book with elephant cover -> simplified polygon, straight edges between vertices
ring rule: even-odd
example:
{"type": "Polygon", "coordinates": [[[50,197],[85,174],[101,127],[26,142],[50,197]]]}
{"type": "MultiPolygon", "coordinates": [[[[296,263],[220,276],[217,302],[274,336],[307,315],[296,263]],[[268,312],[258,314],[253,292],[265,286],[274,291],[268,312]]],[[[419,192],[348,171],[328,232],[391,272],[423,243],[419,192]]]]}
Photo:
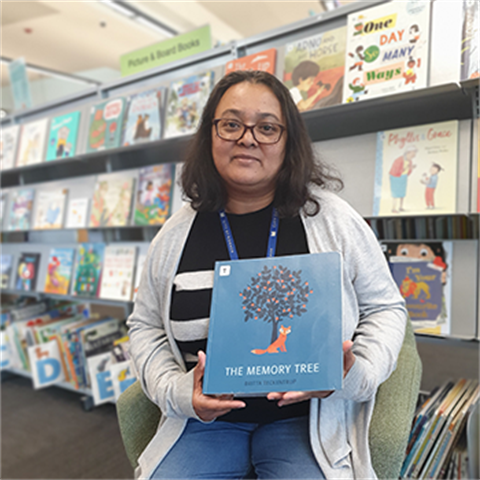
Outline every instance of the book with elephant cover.
{"type": "Polygon", "coordinates": [[[204,394],[235,394],[251,396],[261,396],[273,391],[308,391],[341,389],[343,377],[342,326],[342,256],[337,252],[321,253],[257,259],[216,262],[210,317],[203,390],[204,394]]]}
{"type": "Polygon", "coordinates": [[[289,43],[285,46],[284,74],[283,82],[290,92],[295,103],[300,111],[305,111],[333,105],[341,103],[342,97],[345,63],[346,33],[346,27],[340,27],[289,43]]]}

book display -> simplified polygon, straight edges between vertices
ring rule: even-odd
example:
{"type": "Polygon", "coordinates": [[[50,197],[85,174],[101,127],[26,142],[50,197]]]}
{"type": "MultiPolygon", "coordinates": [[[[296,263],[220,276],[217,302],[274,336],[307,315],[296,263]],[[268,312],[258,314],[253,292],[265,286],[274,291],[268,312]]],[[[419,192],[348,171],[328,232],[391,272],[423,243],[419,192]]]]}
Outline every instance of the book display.
{"type": "Polygon", "coordinates": [[[130,301],[132,294],[132,284],[134,276],[134,272],[136,251],[135,247],[109,245],[105,248],[105,252],[103,270],[103,274],[100,289],[100,297],[104,298],[130,301]]]}
{"type": "Polygon", "coordinates": [[[37,121],[22,125],[17,157],[16,166],[19,167],[33,165],[42,162],[44,159],[44,154],[49,118],[44,118],[37,121]]]}
{"type": "Polygon", "coordinates": [[[96,297],[100,286],[104,253],[105,247],[103,243],[82,244],[78,247],[75,271],[74,295],[89,297],[96,297]]]}
{"type": "Polygon", "coordinates": [[[28,188],[15,190],[10,193],[9,200],[8,230],[28,230],[30,227],[30,221],[32,212],[33,202],[35,192],[34,189],[28,188]]]}
{"type": "Polygon", "coordinates": [[[57,229],[62,228],[63,224],[65,205],[67,194],[67,189],[58,189],[53,191],[41,191],[37,193],[35,201],[36,203],[36,210],[33,225],[33,229],[57,229]]]}
{"type": "Polygon", "coordinates": [[[16,125],[9,127],[0,129],[0,170],[4,170],[14,168],[15,164],[15,157],[18,140],[20,129],[20,125],[16,125]]]}
{"type": "Polygon", "coordinates": [[[40,258],[40,254],[36,253],[22,253],[18,260],[15,283],[15,287],[17,290],[32,291],[36,291],[36,286],[38,274],[38,270],[40,258]]]}
{"type": "Polygon", "coordinates": [[[75,199],[70,199],[68,205],[66,220],[65,224],[65,228],[83,228],[87,225],[89,200],[88,198],[79,198],[75,199]]]}
{"type": "Polygon", "coordinates": [[[48,264],[44,290],[47,293],[52,293],[66,295],[69,293],[70,283],[72,275],[73,263],[75,251],[73,248],[53,248],[51,251],[48,264]]]}
{"type": "Polygon", "coordinates": [[[50,130],[48,138],[48,144],[47,148],[46,161],[56,160],[58,159],[67,158],[75,155],[76,151],[78,131],[79,131],[80,111],[75,111],[75,112],[52,118],[50,125],[50,130]]]}

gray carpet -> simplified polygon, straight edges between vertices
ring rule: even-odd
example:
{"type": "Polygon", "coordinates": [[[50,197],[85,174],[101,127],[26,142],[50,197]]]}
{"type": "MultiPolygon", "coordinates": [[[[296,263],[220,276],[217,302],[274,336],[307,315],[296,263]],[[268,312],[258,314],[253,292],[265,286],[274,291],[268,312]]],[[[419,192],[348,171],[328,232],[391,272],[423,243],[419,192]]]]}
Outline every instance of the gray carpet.
{"type": "Polygon", "coordinates": [[[125,453],[118,426],[114,404],[101,405],[88,412],[84,411],[79,394],[54,387],[34,391],[30,379],[14,376],[1,382],[1,479],[122,479],[133,478],[133,472],[125,453]]]}

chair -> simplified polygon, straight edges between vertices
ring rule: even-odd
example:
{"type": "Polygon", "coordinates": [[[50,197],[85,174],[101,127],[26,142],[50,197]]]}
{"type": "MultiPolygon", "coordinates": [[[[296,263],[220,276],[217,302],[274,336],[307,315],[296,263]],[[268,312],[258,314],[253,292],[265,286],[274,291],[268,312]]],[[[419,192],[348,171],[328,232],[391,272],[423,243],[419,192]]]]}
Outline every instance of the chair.
{"type": "MultiPolygon", "coordinates": [[[[404,341],[397,364],[397,368],[387,381],[379,387],[369,433],[369,439],[373,464],[378,477],[382,479],[389,479],[398,478],[404,457],[418,396],[422,369],[411,324],[408,322],[404,341]]],[[[117,410],[121,434],[128,458],[133,468],[138,466],[138,458],[155,433],[160,419],[160,411],[144,394],[138,381],[121,394],[117,402],[117,410]]]]}

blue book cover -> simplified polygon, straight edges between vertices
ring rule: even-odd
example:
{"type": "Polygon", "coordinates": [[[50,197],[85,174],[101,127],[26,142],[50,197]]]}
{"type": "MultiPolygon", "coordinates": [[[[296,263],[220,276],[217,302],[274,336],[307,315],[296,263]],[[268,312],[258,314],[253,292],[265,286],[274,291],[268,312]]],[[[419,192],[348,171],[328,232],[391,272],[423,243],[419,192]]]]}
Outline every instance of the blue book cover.
{"type": "Polygon", "coordinates": [[[77,137],[79,129],[80,115],[80,111],[75,111],[70,113],[53,118],[51,122],[46,157],[46,161],[72,157],[76,152],[77,137]]]}
{"type": "Polygon", "coordinates": [[[245,260],[216,262],[203,389],[204,394],[224,394],[261,395],[273,391],[308,391],[341,389],[343,377],[342,328],[342,259],[338,252],[323,253],[245,260]]]}

